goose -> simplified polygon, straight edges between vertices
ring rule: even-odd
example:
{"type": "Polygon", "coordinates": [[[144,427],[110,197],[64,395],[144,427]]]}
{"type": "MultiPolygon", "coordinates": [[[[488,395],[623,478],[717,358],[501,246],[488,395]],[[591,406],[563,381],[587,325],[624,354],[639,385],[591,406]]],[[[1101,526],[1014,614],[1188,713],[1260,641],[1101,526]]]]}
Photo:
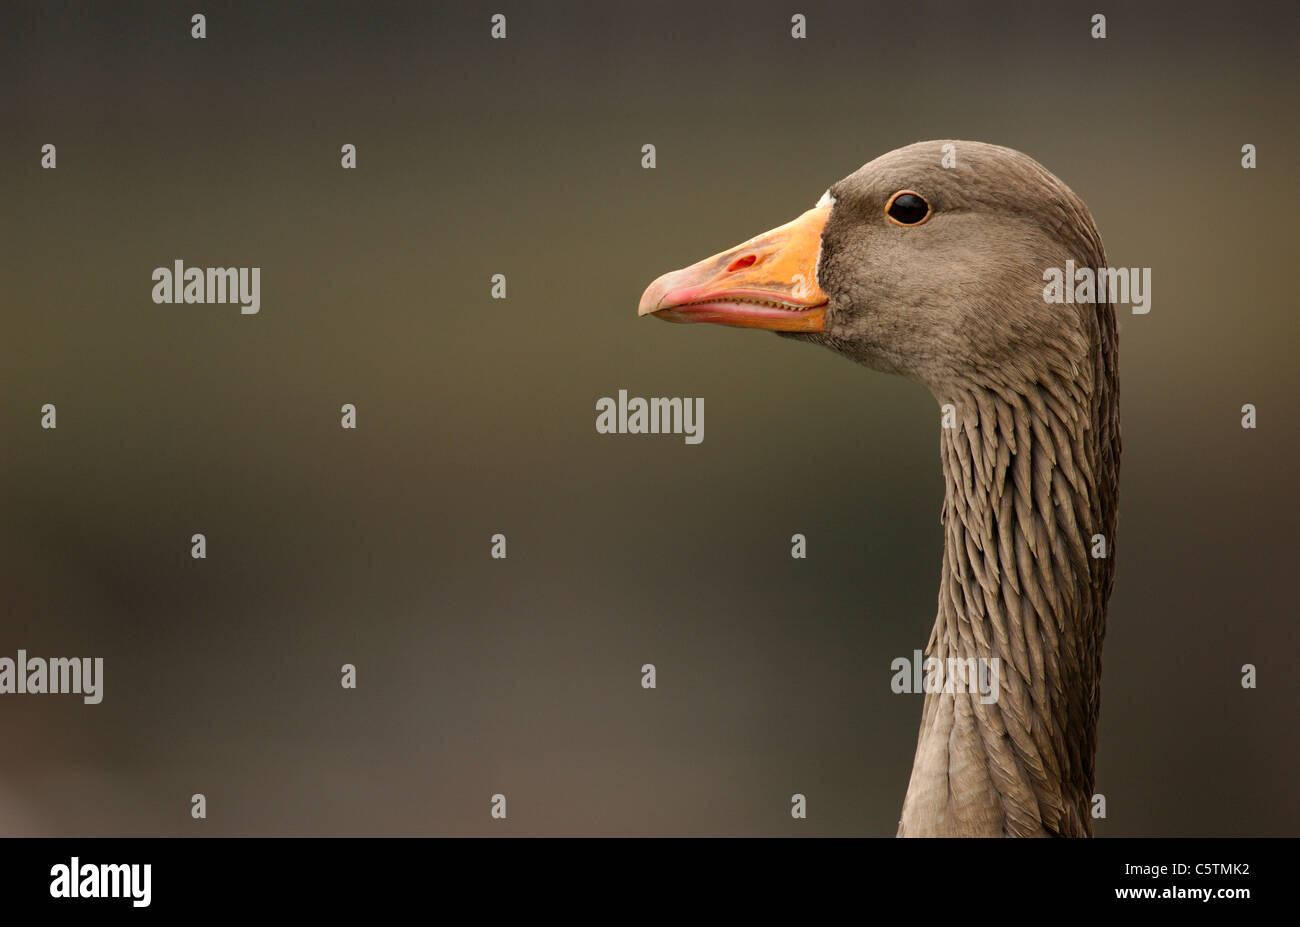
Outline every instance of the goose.
{"type": "Polygon", "coordinates": [[[972,141],[936,140],[908,145],[878,157],[830,187],[814,207],[794,220],[712,257],[655,279],[641,297],[638,314],[676,323],[709,323],[774,331],[785,337],[822,345],[866,367],[919,380],[948,413],[940,428],[940,455],[945,484],[941,521],[944,537],[937,616],[924,653],[948,666],[997,665],[1000,680],[993,700],[968,685],[925,694],[915,756],[896,836],[1090,836],[1102,643],[1113,580],[1120,454],[1116,317],[1110,300],[1049,303],[1043,283],[1049,268],[1106,266],[1103,244],[1087,207],[1063,182],[1023,152],[972,141]]]}

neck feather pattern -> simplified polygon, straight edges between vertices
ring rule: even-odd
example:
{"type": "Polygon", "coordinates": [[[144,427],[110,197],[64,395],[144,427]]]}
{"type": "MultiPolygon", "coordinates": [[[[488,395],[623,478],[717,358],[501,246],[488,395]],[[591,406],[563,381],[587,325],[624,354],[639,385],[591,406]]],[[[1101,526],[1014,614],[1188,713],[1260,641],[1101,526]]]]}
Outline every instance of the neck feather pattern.
{"type": "Polygon", "coordinates": [[[996,701],[976,691],[927,693],[913,770],[898,835],[1090,836],[1101,653],[1107,602],[1113,582],[1119,455],[1118,402],[1112,315],[1106,305],[1097,342],[1110,350],[1094,350],[1085,368],[1042,372],[1034,382],[961,384],[947,400],[956,407],[956,426],[942,429],[941,452],[946,488],[942,518],[945,544],[937,617],[925,654],[943,661],[998,660],[996,701]]]}

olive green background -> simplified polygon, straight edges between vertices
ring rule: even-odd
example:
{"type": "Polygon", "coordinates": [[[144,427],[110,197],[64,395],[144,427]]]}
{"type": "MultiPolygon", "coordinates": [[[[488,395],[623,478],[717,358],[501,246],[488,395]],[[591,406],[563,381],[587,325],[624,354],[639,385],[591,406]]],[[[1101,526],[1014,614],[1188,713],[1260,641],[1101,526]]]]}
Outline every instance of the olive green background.
{"type": "Polygon", "coordinates": [[[1300,834],[1296,604],[1297,314],[1297,8],[1254,3],[858,4],[817,2],[252,4],[5,4],[0,26],[0,655],[103,656],[104,703],[72,697],[0,697],[0,833],[60,835],[539,834],[893,835],[907,783],[922,699],[890,694],[890,661],[925,645],[935,608],[941,548],[937,405],[921,387],[767,333],[637,319],[636,300],[649,280],[795,217],[837,179],[888,150],[923,138],[971,138],[1012,146],[1042,161],[1090,205],[1114,265],[1153,268],[1152,313],[1121,316],[1123,468],[1117,578],[1106,643],[1097,787],[1109,801],[1098,835],[1300,834]],[[623,388],[635,395],[705,397],[705,441],[596,434],[594,402],[623,388]],[[179,258],[189,265],[262,267],[262,309],[152,304],[150,272],[179,258]],[[510,37],[490,41],[488,18],[506,12],[510,37]],[[359,430],[339,429],[342,403],[358,405],[359,430]],[[490,820],[489,797],[507,794],[509,820],[490,820]],[[808,820],[790,819],[791,793],[808,795],[808,820]],[[208,16],[208,39],[188,37],[196,7],[208,16]],[[808,39],[788,37],[792,12],[808,15],[808,39]],[[341,170],[339,146],[357,144],[359,169],[341,170]],[[1090,15],[1107,13],[1109,38],[1090,39],[1090,15]],[[789,558],[792,533],[808,535],[808,560],[789,558]],[[57,431],[38,427],[44,402],[58,404],[57,431]],[[340,664],[358,666],[358,690],[339,687],[340,664]],[[508,535],[508,560],[488,557],[493,533],[508,535]],[[189,558],[192,533],[208,535],[208,559],[189,558]],[[58,169],[39,169],[42,144],[58,145],[58,169]],[[489,299],[494,273],[508,275],[509,299],[489,299]],[[639,687],[641,664],[657,664],[658,689],[639,687]],[[1258,405],[1258,430],[1239,427],[1244,402],[1258,405]],[[188,814],[194,792],[208,796],[208,820],[188,814]],[[1240,168],[1242,144],[1258,146],[1258,169],[1240,168]],[[1258,666],[1258,689],[1240,688],[1242,664],[1258,666]],[[640,168],[642,144],[657,145],[658,169],[640,168]]]}

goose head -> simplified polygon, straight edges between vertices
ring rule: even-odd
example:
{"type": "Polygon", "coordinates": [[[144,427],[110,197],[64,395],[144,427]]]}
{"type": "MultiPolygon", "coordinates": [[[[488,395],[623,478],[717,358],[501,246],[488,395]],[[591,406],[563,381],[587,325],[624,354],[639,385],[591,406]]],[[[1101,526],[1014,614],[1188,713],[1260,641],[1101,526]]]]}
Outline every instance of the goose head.
{"type": "Polygon", "coordinates": [[[1046,303],[1043,270],[1074,260],[1077,266],[1096,268],[1105,262],[1100,240],[1085,206],[1065,185],[1035,161],[1012,149],[976,142],[934,141],[914,144],[879,157],[828,188],[814,207],[795,220],[690,266],[658,277],[643,294],[638,313],[677,323],[709,323],[765,329],[829,347],[872,369],[911,376],[942,397],[951,386],[991,376],[1010,381],[1032,381],[1040,367],[1070,370],[1086,357],[1096,328],[1089,306],[1046,303]]]}
{"type": "Polygon", "coordinates": [[[1044,297],[1045,270],[1105,266],[1105,251],[1087,208],[1069,188],[1034,160],[1011,149],[975,142],[932,141],[915,144],[880,157],[831,186],[812,208],[785,225],[655,281],[643,293],[638,313],[677,323],[709,323],[764,329],[831,348],[859,363],[921,381],[952,414],[939,439],[944,477],[944,547],[937,616],[925,655],[951,665],[997,660],[1001,691],[992,701],[966,691],[926,692],[914,765],[899,827],[899,835],[1089,835],[1101,646],[1113,572],[1120,448],[1115,317],[1109,301],[1050,303],[1044,297]]]}

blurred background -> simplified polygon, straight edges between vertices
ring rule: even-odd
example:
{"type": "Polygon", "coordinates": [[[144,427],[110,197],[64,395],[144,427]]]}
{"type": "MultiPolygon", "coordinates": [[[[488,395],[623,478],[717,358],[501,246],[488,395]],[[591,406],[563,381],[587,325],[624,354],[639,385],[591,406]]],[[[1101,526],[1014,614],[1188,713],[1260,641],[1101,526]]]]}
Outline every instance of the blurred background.
{"type": "Polygon", "coordinates": [[[7,3],[0,14],[0,325],[0,656],[103,656],[105,699],[0,697],[0,833],[28,835],[893,835],[910,771],[922,698],[890,693],[890,661],[925,645],[935,612],[941,548],[937,405],[924,388],[767,333],[637,320],[636,301],[649,280],[795,217],[835,181],[882,153],[923,138],[970,138],[1021,148],[1063,179],[1090,205],[1113,265],[1154,268],[1150,315],[1120,315],[1124,451],[1117,580],[1106,639],[1097,787],[1109,803],[1098,836],[1300,834],[1296,596],[1297,314],[1295,305],[1298,8],[1275,3],[1105,3],[1108,38],[1090,38],[1093,5],[747,2],[461,4],[7,3]],[[596,434],[594,401],[624,388],[633,395],[705,397],[705,441],[596,434]],[[179,259],[192,266],[261,266],[261,314],[221,305],[154,305],[150,273],[179,259]],[[808,795],[808,820],[790,819],[791,793],[808,795]],[[489,16],[507,14],[508,39],[489,39],[489,16]],[[508,796],[508,820],[489,818],[491,794],[508,796]],[[808,16],[808,39],[790,39],[791,13],[808,16]],[[790,559],[792,533],[808,536],[808,560],[790,559]],[[489,558],[490,536],[508,536],[508,560],[489,558]],[[38,427],[45,402],[58,405],[58,430],[38,427]],[[339,168],[343,143],[358,146],[358,170],[339,168]],[[359,429],[339,429],[345,402],[357,404],[359,429]],[[193,793],[207,795],[208,820],[190,819],[193,793]],[[340,688],[341,664],[357,665],[358,689],[340,688]],[[1258,689],[1241,689],[1241,664],[1258,666],[1258,689]],[[193,12],[207,14],[207,39],[189,37],[193,12]],[[507,275],[508,300],[489,298],[494,273],[507,275]],[[1258,430],[1239,427],[1245,402],[1258,406],[1258,430]],[[194,532],[208,536],[207,560],[189,557],[194,532]],[[44,143],[57,144],[57,170],[39,168],[44,143]],[[658,689],[640,688],[642,664],[657,665],[658,689]],[[1244,143],[1258,146],[1258,169],[1240,168],[1244,143]],[[657,145],[657,169],[640,168],[645,143],[657,145]]]}

